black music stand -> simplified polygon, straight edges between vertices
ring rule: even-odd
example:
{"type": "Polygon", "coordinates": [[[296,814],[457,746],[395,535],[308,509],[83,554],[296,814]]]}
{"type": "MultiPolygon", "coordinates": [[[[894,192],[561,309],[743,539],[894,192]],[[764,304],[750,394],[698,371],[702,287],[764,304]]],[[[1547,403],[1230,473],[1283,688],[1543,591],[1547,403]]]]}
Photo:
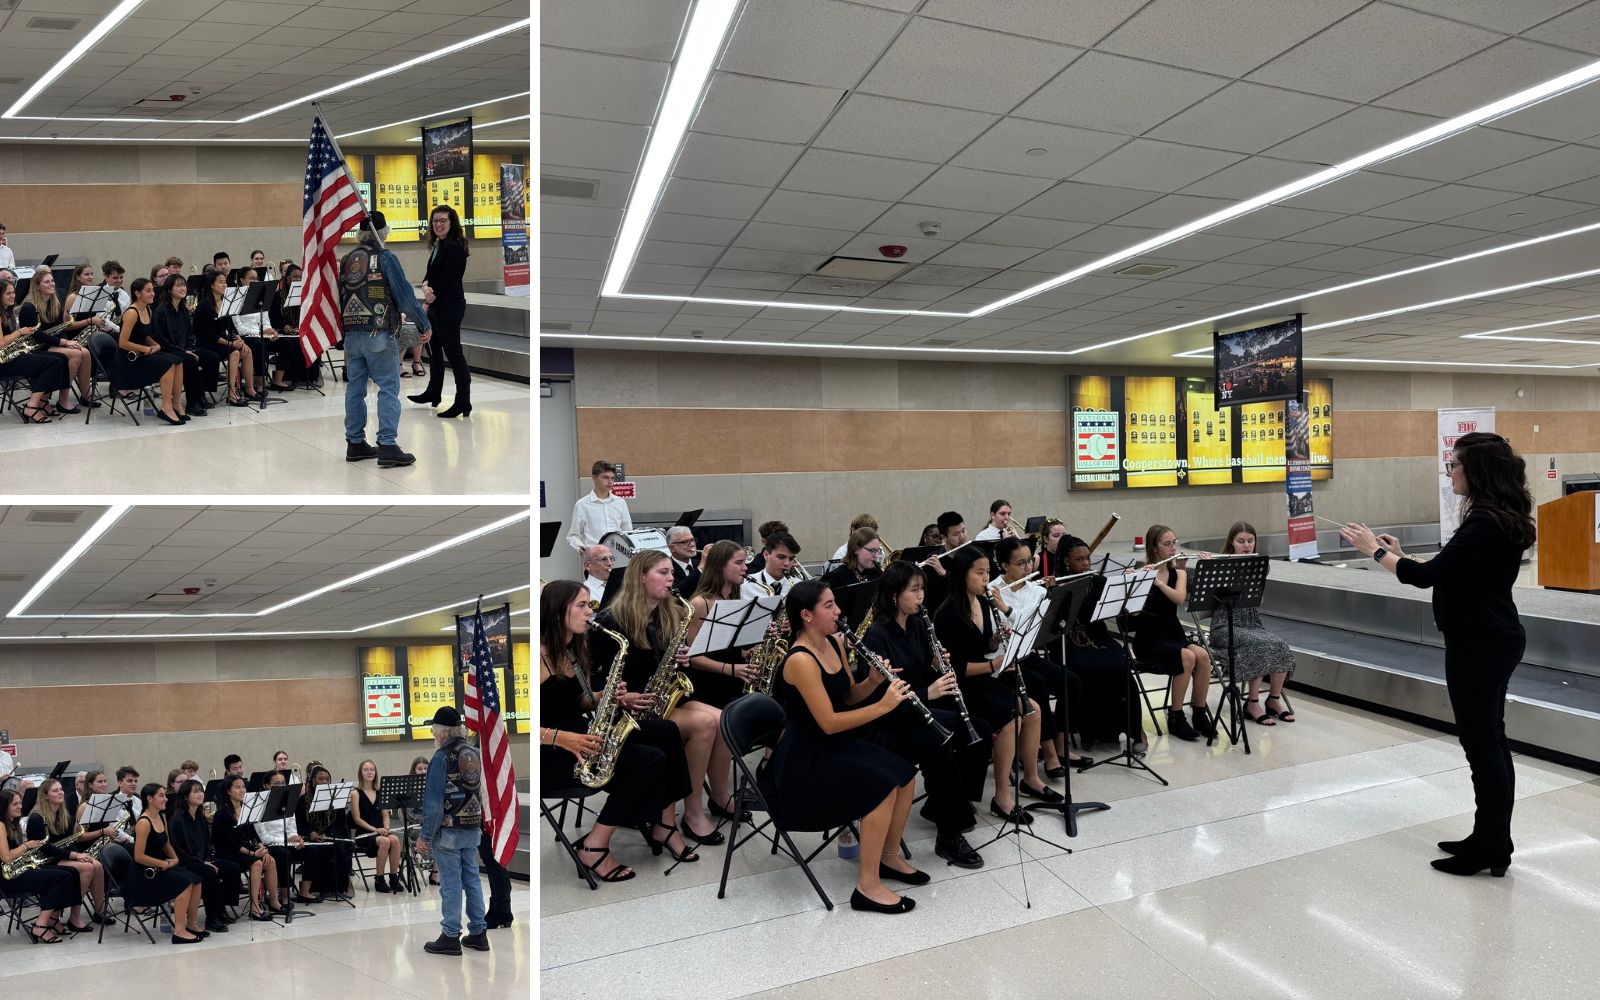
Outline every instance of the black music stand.
{"type": "MultiPolygon", "coordinates": [[[[1089,616],[1091,622],[1115,619],[1125,613],[1132,613],[1141,609],[1152,588],[1154,571],[1131,574],[1104,575],[1113,560],[1107,553],[1100,562],[1103,587],[1089,616]]],[[[1144,770],[1166,786],[1171,784],[1147,763],[1142,755],[1134,752],[1133,747],[1142,722],[1137,671],[1128,635],[1120,632],[1110,634],[1122,650],[1130,681],[1126,742],[1118,753],[1096,761],[1089,769],[1109,765],[1144,770]]]]}
{"type": "Polygon", "coordinates": [[[560,536],[562,521],[540,522],[540,558],[549,558],[560,536]]]}
{"type": "MultiPolygon", "coordinates": [[[[270,380],[266,370],[268,352],[266,349],[268,342],[263,331],[268,327],[267,309],[265,301],[274,286],[258,280],[247,288],[239,308],[239,315],[256,315],[259,327],[263,332],[250,339],[261,340],[263,347],[261,371],[257,372],[263,383],[258,402],[258,412],[263,411],[268,404],[289,402],[281,397],[271,397],[270,380]]],[[[243,269],[236,269],[235,273],[242,273],[243,269]]]]}
{"type": "MultiPolygon", "coordinates": [[[[291,852],[287,838],[287,820],[295,811],[294,805],[299,799],[301,792],[301,784],[287,784],[271,788],[262,810],[262,822],[267,823],[275,821],[280,822],[284,849],[291,852]]],[[[295,915],[294,906],[295,889],[293,883],[293,866],[291,862],[290,869],[287,902],[284,913],[285,924],[292,924],[295,915]]],[[[310,911],[304,911],[304,916],[316,916],[310,911]]]]}
{"type": "Polygon", "coordinates": [[[276,772],[272,769],[251,773],[247,780],[247,791],[253,792],[266,790],[269,786],[271,775],[276,772]]]}
{"type": "MultiPolygon", "coordinates": [[[[1189,585],[1187,609],[1190,613],[1224,610],[1227,630],[1228,671],[1214,721],[1216,729],[1226,733],[1233,746],[1243,742],[1247,756],[1252,751],[1243,718],[1243,698],[1237,683],[1233,615],[1236,609],[1260,607],[1269,569],[1269,557],[1263,554],[1233,556],[1219,556],[1201,560],[1195,567],[1189,585]],[[1231,717],[1227,722],[1222,718],[1225,705],[1231,717]]],[[[1216,742],[1217,737],[1214,731],[1205,742],[1208,747],[1216,742]]],[[[1217,631],[1214,613],[1212,635],[1217,631]]]]}
{"type": "MultiPolygon", "coordinates": [[[[330,834],[326,840],[317,843],[326,844],[336,852],[338,841],[330,835],[334,827],[333,820],[337,818],[337,813],[348,808],[349,795],[353,792],[354,782],[340,782],[314,786],[312,800],[307,809],[308,822],[312,813],[327,813],[334,814],[330,819],[329,828],[330,834]],[[339,795],[342,791],[345,805],[339,805],[339,795]]],[[[346,891],[343,895],[336,891],[330,892],[326,898],[342,901],[353,909],[357,908],[352,899],[353,885],[349,877],[348,862],[345,867],[344,875],[347,883],[346,891]]],[[[354,841],[352,840],[351,849],[354,853],[354,841]]]]}
{"type": "MultiPolygon", "coordinates": [[[[1098,574],[1086,573],[1073,578],[1065,578],[1049,591],[1043,605],[1043,619],[1033,643],[1033,651],[1042,655],[1067,632],[1098,583],[1098,574]]],[[[1071,791],[1072,767],[1069,761],[1062,761],[1065,766],[1064,787],[1064,802],[1060,804],[1045,804],[1062,810],[1068,837],[1078,836],[1076,816],[1079,812],[1104,811],[1111,809],[1109,804],[1097,801],[1074,804],[1071,791]]],[[[1067,707],[1064,690],[1060,710],[1062,731],[1066,731],[1067,707]]]]}
{"type": "MultiPolygon", "coordinates": [[[[1001,667],[994,674],[999,675],[1009,669],[1016,672],[1014,716],[1012,722],[1015,749],[1009,776],[1013,789],[1014,805],[1013,814],[1005,819],[994,837],[974,849],[978,852],[1008,836],[1016,836],[1019,855],[1019,872],[1022,878],[1025,908],[1031,909],[1031,900],[1027,888],[1024,863],[1027,859],[1022,852],[1021,837],[1028,836],[1071,855],[1072,849],[1041,836],[1014,816],[1022,806],[1020,792],[1023,780],[1022,745],[1022,726],[1028,700],[1025,685],[1021,675],[1020,661],[1034,651],[1038,635],[1046,632],[1042,627],[1046,605],[1042,601],[1028,615],[1006,647],[1001,667]]],[[[996,775],[996,782],[1005,780],[996,775]]]]}
{"type": "Polygon", "coordinates": [[[427,779],[425,775],[387,775],[380,778],[379,796],[376,805],[379,809],[400,810],[402,824],[402,854],[401,865],[406,877],[405,884],[413,896],[420,893],[420,883],[417,877],[415,860],[409,835],[409,810],[421,811],[427,779]]]}

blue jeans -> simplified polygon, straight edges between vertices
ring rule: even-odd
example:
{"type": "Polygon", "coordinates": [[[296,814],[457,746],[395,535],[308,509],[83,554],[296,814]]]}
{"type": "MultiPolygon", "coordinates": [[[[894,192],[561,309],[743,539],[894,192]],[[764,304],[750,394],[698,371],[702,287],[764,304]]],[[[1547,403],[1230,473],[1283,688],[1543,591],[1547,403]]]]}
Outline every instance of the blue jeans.
{"type": "Polygon", "coordinates": [[[486,931],[485,904],[478,866],[478,847],[482,832],[480,828],[465,828],[445,827],[440,830],[437,841],[430,845],[435,866],[440,875],[442,926],[444,935],[457,938],[461,932],[461,895],[464,887],[466,895],[467,929],[471,935],[486,931]]]}
{"type": "Polygon", "coordinates": [[[377,444],[392,445],[396,443],[401,410],[399,395],[400,380],[398,354],[394,337],[384,332],[375,334],[347,333],[344,338],[346,355],[345,436],[348,443],[365,441],[367,383],[370,378],[378,387],[378,423],[377,444]]]}

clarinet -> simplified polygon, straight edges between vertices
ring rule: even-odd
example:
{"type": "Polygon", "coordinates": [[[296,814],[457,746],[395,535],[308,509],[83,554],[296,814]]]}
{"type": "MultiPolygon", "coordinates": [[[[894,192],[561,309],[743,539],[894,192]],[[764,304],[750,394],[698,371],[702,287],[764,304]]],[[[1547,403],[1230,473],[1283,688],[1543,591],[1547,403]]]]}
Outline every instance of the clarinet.
{"type": "MultiPolygon", "coordinates": [[[[1002,622],[999,611],[992,594],[985,590],[978,596],[986,607],[996,630],[1001,632],[1002,642],[1006,627],[1002,622]]],[[[1023,670],[1019,664],[1014,664],[1014,668],[1019,699],[1025,705],[1029,702],[1023,670]]]]}
{"type": "MultiPolygon", "coordinates": [[[[954,674],[954,669],[949,660],[948,655],[938,640],[934,626],[924,606],[918,610],[917,616],[925,628],[935,663],[935,669],[941,673],[954,674]]],[[[978,743],[981,739],[972,722],[964,696],[958,683],[954,692],[954,696],[967,732],[970,745],[978,743]]]]}
{"type": "MultiPolygon", "coordinates": [[[[841,616],[839,620],[839,629],[847,644],[856,654],[859,659],[865,660],[869,666],[878,671],[888,682],[893,683],[896,679],[893,673],[879,657],[858,640],[850,629],[847,619],[841,616]]],[[[941,745],[949,742],[953,734],[939,723],[924,703],[914,693],[909,695],[908,702],[913,705],[926,722],[940,738],[941,745]]]]}

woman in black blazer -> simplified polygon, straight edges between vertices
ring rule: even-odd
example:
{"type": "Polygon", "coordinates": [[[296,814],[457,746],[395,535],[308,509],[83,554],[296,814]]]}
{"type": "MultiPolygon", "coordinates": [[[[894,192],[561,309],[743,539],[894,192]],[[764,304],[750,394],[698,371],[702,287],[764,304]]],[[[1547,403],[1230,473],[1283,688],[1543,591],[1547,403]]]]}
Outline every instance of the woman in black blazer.
{"type": "Polygon", "coordinates": [[[1374,535],[1365,524],[1349,524],[1340,534],[1361,553],[1371,556],[1404,584],[1431,589],[1435,622],[1444,637],[1446,681],[1460,741],[1470,766],[1476,803],[1473,833],[1464,840],[1439,842],[1439,849],[1452,856],[1432,861],[1433,868],[1454,875],[1472,875],[1487,868],[1496,877],[1503,875],[1513,852],[1510,826],[1514,795],[1514,769],[1503,721],[1509,681],[1525,650],[1525,633],[1512,597],[1523,551],[1535,542],[1536,534],[1524,462],[1504,437],[1476,431],[1458,438],[1446,467],[1455,495],[1466,497],[1461,525],[1437,555],[1423,563],[1405,555],[1394,535],[1374,535]]]}
{"type": "Polygon", "coordinates": [[[204,814],[204,786],[196,779],[187,779],[179,787],[179,806],[171,821],[172,842],[182,866],[201,880],[202,896],[206,910],[205,930],[215,933],[229,930],[225,907],[237,905],[240,866],[232,860],[218,856],[213,844],[212,829],[204,814]]]}
{"type": "Polygon", "coordinates": [[[225,779],[218,795],[217,809],[210,826],[216,857],[231,861],[242,870],[248,869],[251,920],[272,920],[267,908],[279,913],[278,897],[277,864],[267,864],[276,852],[282,852],[283,863],[287,866],[287,850],[281,847],[270,850],[262,844],[251,823],[240,824],[237,819],[244,806],[246,795],[246,782],[242,776],[234,775],[225,779]],[[268,906],[263,908],[261,888],[263,879],[266,883],[268,906]]]}
{"type": "Polygon", "coordinates": [[[442,360],[447,358],[454,375],[456,394],[451,407],[435,414],[446,418],[471,415],[470,375],[461,344],[461,326],[466,306],[463,281],[469,250],[459,217],[454,207],[443,205],[434,208],[430,216],[429,241],[430,255],[424,280],[424,288],[429,320],[433,326],[432,357],[427,388],[422,394],[407,396],[412,402],[440,405],[444,374],[442,360]]]}

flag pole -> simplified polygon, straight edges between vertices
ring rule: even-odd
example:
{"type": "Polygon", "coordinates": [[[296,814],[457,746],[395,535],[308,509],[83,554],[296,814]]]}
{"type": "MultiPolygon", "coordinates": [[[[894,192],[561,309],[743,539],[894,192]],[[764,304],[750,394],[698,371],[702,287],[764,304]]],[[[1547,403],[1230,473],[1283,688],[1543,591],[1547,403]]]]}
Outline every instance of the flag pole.
{"type": "MultiPolygon", "coordinates": [[[[372,208],[361,194],[360,186],[355,180],[349,169],[348,164],[336,139],[323,114],[320,101],[311,101],[315,116],[322,120],[329,141],[339,161],[347,179],[361,200],[364,212],[370,218],[372,208]]],[[[372,231],[381,249],[387,249],[383,239],[377,228],[373,226],[372,231]]]]}

